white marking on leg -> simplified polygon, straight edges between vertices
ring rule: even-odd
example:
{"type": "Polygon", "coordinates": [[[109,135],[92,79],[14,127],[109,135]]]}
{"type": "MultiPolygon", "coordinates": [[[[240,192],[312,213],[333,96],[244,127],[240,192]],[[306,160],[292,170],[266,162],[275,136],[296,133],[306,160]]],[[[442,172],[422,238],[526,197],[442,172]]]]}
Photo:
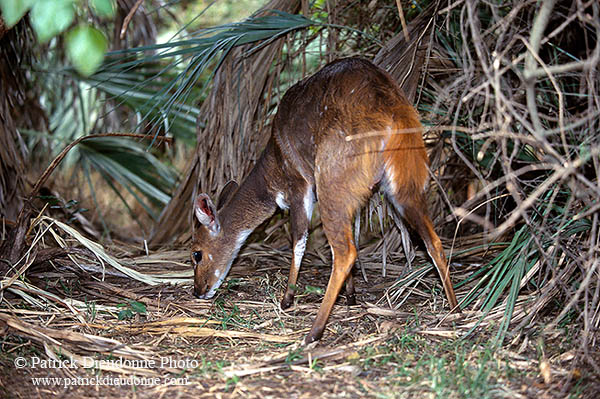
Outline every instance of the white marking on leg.
{"type": "Polygon", "coordinates": [[[281,209],[285,210],[289,208],[289,205],[285,200],[283,192],[278,192],[276,196],[276,203],[281,209]]]}
{"type": "Polygon", "coordinates": [[[307,191],[303,199],[304,207],[307,219],[308,219],[309,223],[312,217],[314,202],[314,195],[312,186],[309,186],[307,191]]]}
{"type": "Polygon", "coordinates": [[[294,261],[292,267],[294,267],[296,270],[299,269],[306,247],[306,245],[308,234],[307,230],[302,236],[296,243],[294,247],[293,254],[294,252],[294,261]]]}

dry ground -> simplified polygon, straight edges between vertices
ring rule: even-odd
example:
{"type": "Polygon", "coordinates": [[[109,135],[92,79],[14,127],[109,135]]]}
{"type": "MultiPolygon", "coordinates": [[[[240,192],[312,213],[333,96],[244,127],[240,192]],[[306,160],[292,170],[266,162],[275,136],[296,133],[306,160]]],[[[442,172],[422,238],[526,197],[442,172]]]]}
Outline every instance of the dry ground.
{"type": "MultiPolygon", "coordinates": [[[[246,248],[214,301],[196,300],[191,294],[191,284],[150,286],[122,276],[106,274],[103,282],[100,274],[55,262],[52,268],[43,265],[29,270],[29,282],[63,300],[61,310],[35,308],[7,290],[0,308],[0,330],[3,336],[0,354],[0,397],[17,398],[75,397],[188,398],[216,397],[221,398],[352,398],[365,397],[392,398],[480,398],[493,397],[538,398],[591,398],[600,392],[600,382],[591,369],[576,361],[578,344],[571,339],[569,321],[550,331],[543,331],[544,320],[524,334],[512,337],[501,347],[493,348],[494,323],[485,323],[467,338],[461,339],[478,316],[467,311],[460,315],[449,315],[435,275],[429,272],[411,291],[407,301],[396,311],[385,302],[385,291],[404,267],[402,260],[388,264],[388,276],[383,278],[377,262],[363,262],[368,283],[356,272],[358,306],[347,307],[343,296],[338,300],[322,341],[311,350],[299,346],[316,314],[329,273],[327,260],[318,249],[307,255],[299,281],[299,293],[294,307],[283,312],[278,305],[287,279],[289,251],[250,245],[246,248]],[[68,298],[79,300],[86,304],[85,312],[69,311],[68,298]],[[74,360],[88,363],[95,358],[97,367],[70,368],[74,360]],[[119,321],[118,311],[130,311],[129,318],[119,321]],[[52,358],[57,364],[31,364],[52,358]],[[37,377],[59,379],[35,382],[37,377]]],[[[187,270],[187,252],[182,250],[135,258],[123,252],[120,259],[129,259],[138,269],[149,273],[176,269],[187,270]]],[[[458,296],[464,295],[464,288],[458,288],[458,296]]],[[[600,359],[597,348],[591,356],[600,359]]]]}

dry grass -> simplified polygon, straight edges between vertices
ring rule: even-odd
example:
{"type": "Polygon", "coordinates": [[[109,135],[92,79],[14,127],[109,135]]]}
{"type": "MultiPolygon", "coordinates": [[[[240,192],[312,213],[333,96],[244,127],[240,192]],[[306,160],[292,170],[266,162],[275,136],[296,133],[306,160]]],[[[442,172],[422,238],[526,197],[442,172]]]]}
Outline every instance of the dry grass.
{"type": "MultiPolygon", "coordinates": [[[[325,287],[330,267],[326,249],[317,243],[307,255],[299,283],[300,289],[296,305],[284,312],[279,307],[291,254],[281,238],[267,240],[268,244],[247,244],[218,296],[212,302],[193,298],[187,250],[174,250],[145,254],[143,249],[122,244],[106,250],[50,218],[40,218],[31,231],[35,239],[20,268],[2,281],[3,292],[0,325],[4,337],[0,349],[0,392],[7,397],[28,397],[58,394],[68,397],[341,397],[379,396],[384,397],[461,397],[470,393],[486,397],[565,397],[587,397],[599,387],[592,370],[575,361],[578,348],[571,342],[574,326],[568,323],[550,330],[532,329],[498,351],[489,344],[487,337],[494,333],[495,315],[489,315],[468,341],[460,339],[482,315],[468,310],[459,315],[448,315],[436,274],[426,273],[402,295],[403,304],[398,310],[386,305],[386,291],[394,279],[408,273],[403,255],[390,252],[386,278],[382,277],[379,261],[368,252],[361,254],[363,271],[368,280],[357,278],[358,306],[347,307],[341,297],[330,319],[323,339],[314,349],[299,346],[315,316],[323,294],[310,287],[325,287]],[[84,365],[76,368],[30,364],[34,359],[84,365]],[[63,256],[39,258],[45,248],[64,247],[63,256]],[[60,378],[60,385],[34,386],[34,378],[60,378]],[[119,378],[121,386],[91,386],[89,380],[98,377],[105,385],[119,378]],[[17,357],[31,362],[25,368],[16,368],[17,357]],[[130,317],[119,321],[119,312],[130,310],[130,317]],[[65,381],[77,386],[64,387],[65,381]]],[[[472,272],[482,254],[472,249],[454,257],[457,281],[472,272]]],[[[420,269],[425,254],[417,250],[413,272],[420,269]]],[[[463,285],[456,293],[463,298],[469,287],[463,285]]],[[[522,298],[523,309],[529,298],[522,298]]]]}

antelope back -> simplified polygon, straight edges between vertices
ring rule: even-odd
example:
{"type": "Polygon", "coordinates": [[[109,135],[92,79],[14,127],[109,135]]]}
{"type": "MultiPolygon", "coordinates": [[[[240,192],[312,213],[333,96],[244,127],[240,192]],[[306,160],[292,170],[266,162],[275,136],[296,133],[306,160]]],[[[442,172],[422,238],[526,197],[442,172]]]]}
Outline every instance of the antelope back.
{"type": "Polygon", "coordinates": [[[314,184],[316,174],[321,171],[334,169],[348,175],[350,184],[339,188],[340,192],[354,192],[356,187],[365,184],[372,187],[381,181],[389,191],[400,192],[402,197],[409,197],[421,193],[427,178],[427,157],[422,136],[422,127],[417,112],[407,100],[391,76],[368,61],[356,58],[334,61],[315,74],[290,88],[281,103],[274,119],[272,135],[286,163],[293,166],[293,173],[299,173],[308,181],[314,184]],[[318,157],[317,152],[330,155],[318,157]]]}

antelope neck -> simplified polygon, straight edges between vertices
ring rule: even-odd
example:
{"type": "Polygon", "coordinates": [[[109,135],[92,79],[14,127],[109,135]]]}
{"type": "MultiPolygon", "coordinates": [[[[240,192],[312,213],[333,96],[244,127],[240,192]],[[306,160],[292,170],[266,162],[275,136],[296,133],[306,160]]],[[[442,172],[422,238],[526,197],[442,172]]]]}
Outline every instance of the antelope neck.
{"type": "Polygon", "coordinates": [[[262,156],[227,204],[223,208],[220,212],[221,226],[225,235],[232,234],[238,239],[244,232],[246,236],[274,213],[276,206],[275,197],[269,189],[268,178],[264,171],[263,162],[264,157],[262,156]]]}

